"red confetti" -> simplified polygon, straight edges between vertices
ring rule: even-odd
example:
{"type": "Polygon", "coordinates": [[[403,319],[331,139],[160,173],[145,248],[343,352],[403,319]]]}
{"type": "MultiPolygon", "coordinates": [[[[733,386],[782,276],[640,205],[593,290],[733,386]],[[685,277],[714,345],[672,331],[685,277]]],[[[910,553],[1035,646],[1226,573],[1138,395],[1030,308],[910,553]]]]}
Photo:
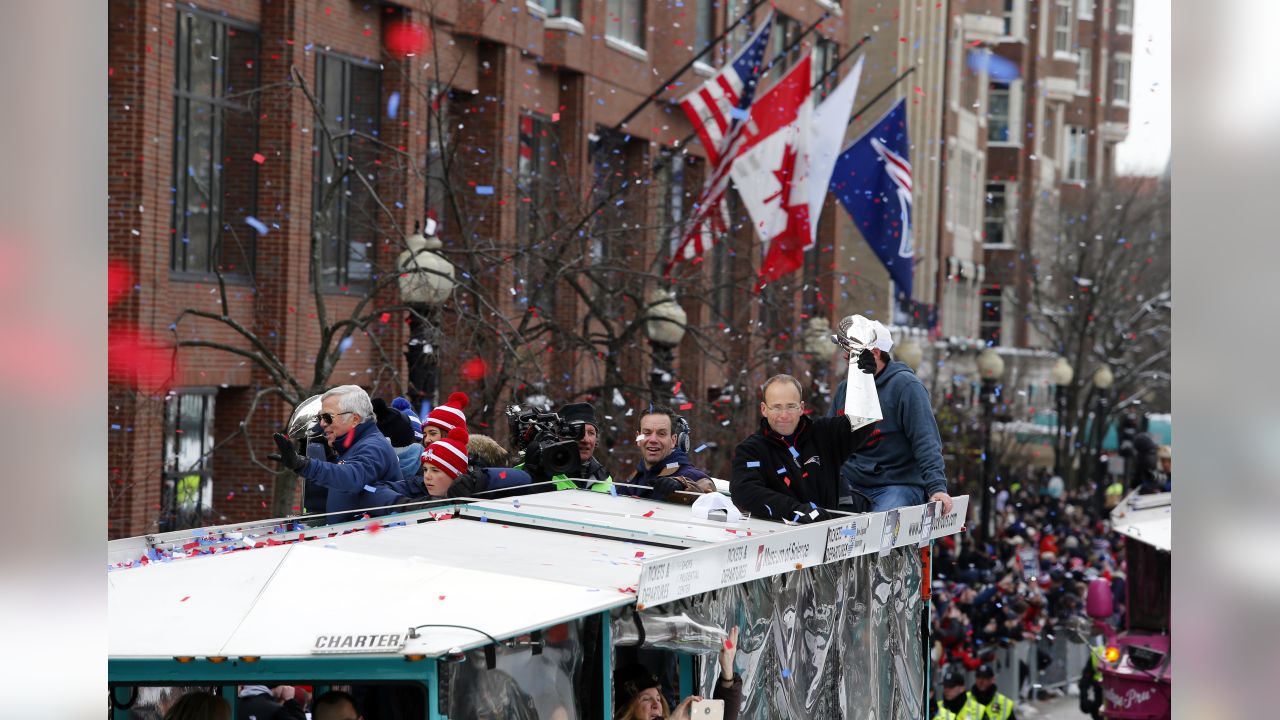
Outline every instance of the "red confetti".
{"type": "Polygon", "coordinates": [[[179,601],[181,602],[185,602],[191,597],[189,596],[185,596],[179,601]]]}
{"type": "Polygon", "coordinates": [[[427,28],[419,23],[408,21],[400,21],[390,25],[385,34],[385,44],[388,51],[393,55],[399,57],[406,57],[418,54],[429,48],[430,42],[427,28]]]}
{"type": "Polygon", "coordinates": [[[734,646],[731,639],[725,638],[724,645],[725,649],[733,649],[734,646]]]}
{"type": "Polygon", "coordinates": [[[487,375],[487,365],[483,358],[476,357],[464,362],[460,368],[460,375],[466,380],[474,382],[482,380],[487,375]]]}
{"type": "Polygon", "coordinates": [[[255,163],[261,164],[265,163],[266,158],[263,154],[259,153],[255,153],[252,157],[255,163]]]}
{"type": "Polygon", "coordinates": [[[369,533],[373,534],[378,532],[383,528],[379,521],[375,521],[367,527],[369,533]]]}
{"type": "Polygon", "coordinates": [[[643,558],[645,553],[643,552],[645,551],[636,551],[635,554],[635,558],[643,558]]]}
{"type": "Polygon", "coordinates": [[[437,599],[443,601],[446,597],[445,595],[439,595],[437,599]]]}
{"type": "Polygon", "coordinates": [[[648,518],[653,516],[655,513],[655,511],[651,510],[642,515],[642,517],[648,518]]]}

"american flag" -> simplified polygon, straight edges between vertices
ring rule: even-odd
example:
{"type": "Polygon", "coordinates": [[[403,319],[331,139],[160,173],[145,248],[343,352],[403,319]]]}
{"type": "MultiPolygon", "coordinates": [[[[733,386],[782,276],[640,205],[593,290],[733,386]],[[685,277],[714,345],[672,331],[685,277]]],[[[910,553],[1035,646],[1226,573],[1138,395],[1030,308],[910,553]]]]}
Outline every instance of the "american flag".
{"type": "Polygon", "coordinates": [[[729,184],[729,170],[744,141],[743,133],[759,80],[773,20],[772,11],[757,31],[721,71],[679,102],[694,126],[706,150],[711,171],[706,178],[684,239],[665,269],[668,274],[677,261],[688,261],[700,256],[714,243],[714,233],[726,231],[720,204],[729,184]]]}

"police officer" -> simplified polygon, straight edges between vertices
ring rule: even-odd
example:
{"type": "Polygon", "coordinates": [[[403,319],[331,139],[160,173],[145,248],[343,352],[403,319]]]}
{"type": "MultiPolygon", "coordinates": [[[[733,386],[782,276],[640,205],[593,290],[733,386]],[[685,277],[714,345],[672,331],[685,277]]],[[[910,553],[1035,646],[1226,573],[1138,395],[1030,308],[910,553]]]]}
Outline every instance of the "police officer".
{"type": "Polygon", "coordinates": [[[976,702],[965,689],[965,680],[963,675],[958,669],[951,667],[946,670],[943,677],[943,699],[936,702],[936,712],[932,720],[979,720],[980,709],[976,702]]]}
{"type": "Polygon", "coordinates": [[[969,695],[980,710],[976,717],[982,720],[1016,720],[1013,701],[1007,696],[999,692],[996,687],[994,669],[988,664],[984,663],[977,670],[974,686],[969,695]]]}

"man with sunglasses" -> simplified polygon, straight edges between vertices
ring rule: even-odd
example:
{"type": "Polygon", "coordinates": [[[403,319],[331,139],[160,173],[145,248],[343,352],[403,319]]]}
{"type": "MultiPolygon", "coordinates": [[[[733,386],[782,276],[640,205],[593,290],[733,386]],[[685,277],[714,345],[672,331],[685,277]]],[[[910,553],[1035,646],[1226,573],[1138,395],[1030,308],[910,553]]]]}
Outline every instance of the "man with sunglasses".
{"type": "Polygon", "coordinates": [[[276,433],[274,439],[279,451],[268,456],[312,483],[328,488],[326,513],[341,513],[326,517],[328,523],[343,522],[354,518],[347,511],[357,511],[385,504],[389,493],[384,491],[385,486],[401,479],[399,462],[390,442],[377,427],[372,403],[366,392],[357,385],[345,385],[330,389],[321,396],[321,411],[318,416],[320,426],[329,445],[337,454],[336,462],[324,462],[298,454],[293,442],[284,434],[276,433]]]}
{"type": "MultiPolygon", "coordinates": [[[[801,384],[793,376],[781,374],[772,377],[762,386],[761,418],[758,430],[737,446],[733,460],[730,490],[735,505],[756,517],[789,522],[806,523],[829,519],[827,509],[836,508],[839,502],[839,468],[846,459],[874,438],[874,423],[853,431],[847,416],[814,419],[805,414],[801,384]]],[[[866,512],[868,506],[853,511],[866,512]]]]}

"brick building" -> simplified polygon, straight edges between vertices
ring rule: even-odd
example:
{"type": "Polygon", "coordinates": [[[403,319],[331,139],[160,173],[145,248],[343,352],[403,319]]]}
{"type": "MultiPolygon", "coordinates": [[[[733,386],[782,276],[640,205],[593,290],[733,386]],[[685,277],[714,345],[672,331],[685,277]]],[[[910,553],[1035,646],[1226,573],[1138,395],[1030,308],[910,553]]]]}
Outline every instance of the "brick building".
{"type": "MultiPolygon", "coordinates": [[[[432,348],[428,398],[459,388],[473,394],[473,430],[503,437],[501,406],[539,394],[557,402],[587,398],[611,416],[604,440],[623,466],[630,459],[626,409],[647,401],[655,367],[671,371],[674,395],[711,443],[704,464],[722,473],[732,441],[755,425],[754,383],[801,360],[815,377],[826,377],[826,356],[804,355],[798,343],[807,320],[862,312],[888,319],[892,306],[887,275],[833,198],[824,207],[817,250],[796,275],[756,296],[750,286],[761,248],[731,195],[736,231],[697,266],[679,271],[675,288],[690,330],[671,352],[645,342],[643,325],[616,319],[642,316],[677,227],[701,188],[703,152],[673,100],[712,74],[729,53],[719,45],[624,126],[622,119],[751,4],[742,0],[557,0],[376,3],[321,0],[219,0],[198,4],[112,0],[109,12],[109,256],[132,285],[108,310],[113,333],[133,327],[161,342],[183,341],[168,388],[159,392],[113,381],[110,391],[109,520],[112,537],[295,511],[297,499],[274,497],[275,477],[265,456],[292,403],[326,386],[356,382],[383,398],[407,392],[413,372],[404,354],[432,348]],[[416,224],[427,214],[440,221],[444,255],[456,268],[459,290],[442,307],[413,309],[396,295],[397,259],[416,224]],[[386,49],[405,22],[427,29],[426,44],[405,58],[386,49]]],[[[1059,3],[998,0],[917,4],[861,0],[780,0],[771,55],[818,23],[799,48],[815,47],[815,74],[829,69],[865,34],[872,34],[857,107],[914,64],[914,75],[865,111],[846,136],[852,138],[902,96],[908,97],[916,191],[918,325],[933,312],[946,336],[978,338],[989,320],[979,303],[985,288],[1023,270],[1015,256],[1032,242],[1031,200],[1071,179],[1108,173],[1126,118],[1117,96],[1129,41],[1120,21],[1132,5],[1099,6],[1088,19],[1071,4],[1069,59],[1042,50],[1058,40],[1047,24],[1059,3]],[[1013,140],[992,142],[993,86],[986,76],[963,71],[973,44],[1019,63],[1023,80],[1007,88],[1009,136],[1036,150],[1034,161],[1013,140]],[[992,242],[994,186],[1006,186],[1001,242],[992,242]],[[1093,61],[1089,97],[1075,95],[1074,78],[1085,55],[1093,61]],[[1064,143],[1088,161],[1064,162],[1064,143]]],[[[1026,344],[1025,332],[1004,312],[1001,339],[1026,344]]],[[[774,66],[771,79],[800,57],[797,49],[774,66]]],[[[747,37],[741,25],[730,36],[730,51],[747,37]]]]}

